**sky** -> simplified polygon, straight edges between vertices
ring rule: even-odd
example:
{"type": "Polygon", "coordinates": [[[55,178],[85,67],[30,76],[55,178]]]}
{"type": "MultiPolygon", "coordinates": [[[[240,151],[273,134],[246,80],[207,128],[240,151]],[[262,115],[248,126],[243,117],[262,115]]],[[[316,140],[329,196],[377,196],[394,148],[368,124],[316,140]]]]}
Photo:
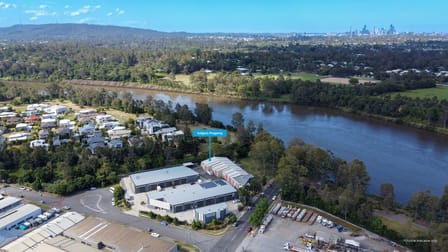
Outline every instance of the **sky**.
{"type": "Polygon", "coordinates": [[[361,30],[364,24],[371,30],[375,27],[381,27],[388,28],[392,23],[398,32],[448,32],[448,1],[444,0],[291,0],[127,0],[82,0],[72,1],[50,0],[0,0],[0,27],[6,27],[18,24],[77,23],[125,26],[171,32],[175,31],[198,32],[238,32],[261,33],[308,32],[345,32],[351,30],[361,30]]]}

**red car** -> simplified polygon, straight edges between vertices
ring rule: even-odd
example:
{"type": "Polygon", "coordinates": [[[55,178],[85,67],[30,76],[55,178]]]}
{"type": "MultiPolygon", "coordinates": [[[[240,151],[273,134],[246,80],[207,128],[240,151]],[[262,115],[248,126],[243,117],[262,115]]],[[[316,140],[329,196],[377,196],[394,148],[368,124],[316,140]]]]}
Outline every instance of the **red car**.
{"type": "Polygon", "coordinates": [[[250,227],[252,226],[248,227],[247,231],[249,234],[252,230],[252,227],[250,227]]]}

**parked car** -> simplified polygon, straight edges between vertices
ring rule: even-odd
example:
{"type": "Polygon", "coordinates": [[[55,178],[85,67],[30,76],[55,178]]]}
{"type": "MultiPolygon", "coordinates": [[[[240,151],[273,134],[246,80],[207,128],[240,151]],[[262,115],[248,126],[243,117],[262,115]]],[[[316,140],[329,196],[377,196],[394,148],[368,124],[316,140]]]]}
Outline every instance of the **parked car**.
{"type": "Polygon", "coordinates": [[[65,205],[67,206],[63,206],[63,209],[66,210],[70,210],[71,208],[72,207],[65,205]]]}
{"type": "Polygon", "coordinates": [[[239,224],[239,222],[237,221],[233,223],[233,227],[237,227],[239,224]]]}
{"type": "Polygon", "coordinates": [[[162,220],[161,225],[166,226],[168,226],[168,223],[166,221],[163,221],[162,220]]]}
{"type": "Polygon", "coordinates": [[[157,232],[152,232],[151,235],[152,236],[157,238],[160,237],[160,234],[156,233],[157,232]]]}

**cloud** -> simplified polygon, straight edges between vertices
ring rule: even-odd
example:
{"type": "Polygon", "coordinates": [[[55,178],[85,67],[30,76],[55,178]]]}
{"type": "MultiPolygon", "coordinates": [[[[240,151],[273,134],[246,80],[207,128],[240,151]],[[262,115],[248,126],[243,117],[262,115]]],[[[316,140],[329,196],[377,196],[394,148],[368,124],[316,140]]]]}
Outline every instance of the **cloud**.
{"type": "Polygon", "coordinates": [[[65,5],[64,8],[67,9],[71,7],[70,5],[65,5]]]}
{"type": "Polygon", "coordinates": [[[3,9],[16,8],[17,6],[16,4],[12,3],[0,2],[0,8],[3,9]]]}
{"type": "Polygon", "coordinates": [[[86,14],[90,12],[92,10],[90,5],[86,5],[82,7],[83,8],[77,10],[70,13],[70,16],[78,16],[82,14],[86,14]]]}
{"type": "Polygon", "coordinates": [[[78,21],[80,23],[85,23],[93,19],[91,18],[86,17],[88,18],[83,18],[78,21]]]}
{"type": "Polygon", "coordinates": [[[125,11],[119,8],[116,8],[115,11],[117,15],[121,15],[125,13],[125,11]]]}
{"type": "Polygon", "coordinates": [[[49,12],[45,9],[48,7],[41,8],[43,7],[39,6],[39,9],[35,9],[25,10],[24,13],[32,15],[33,16],[28,19],[32,21],[33,21],[38,19],[39,17],[48,16],[56,16],[57,14],[57,12],[49,12]]]}
{"type": "Polygon", "coordinates": [[[100,5],[97,5],[93,8],[98,9],[99,9],[103,6],[100,5]]]}
{"type": "Polygon", "coordinates": [[[105,15],[109,16],[112,16],[113,14],[113,12],[110,12],[105,15]]]}
{"type": "Polygon", "coordinates": [[[39,9],[44,9],[48,7],[48,5],[41,4],[40,6],[39,4],[39,9]]]}

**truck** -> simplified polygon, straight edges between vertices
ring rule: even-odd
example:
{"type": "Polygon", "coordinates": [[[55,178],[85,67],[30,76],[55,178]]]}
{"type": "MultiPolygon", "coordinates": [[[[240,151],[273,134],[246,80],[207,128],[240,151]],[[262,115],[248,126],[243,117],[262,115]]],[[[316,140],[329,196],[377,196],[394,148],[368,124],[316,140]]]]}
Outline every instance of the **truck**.
{"type": "Polygon", "coordinates": [[[313,225],[315,222],[318,216],[316,212],[310,219],[308,223],[311,225],[313,225]]]}
{"type": "Polygon", "coordinates": [[[344,243],[345,245],[346,246],[352,248],[356,248],[356,249],[360,248],[360,244],[359,242],[354,240],[346,239],[344,243]]]}
{"type": "Polygon", "coordinates": [[[270,214],[268,215],[263,219],[262,224],[260,227],[259,232],[260,233],[264,233],[264,232],[267,227],[271,222],[273,218],[273,216],[274,215],[270,214]]]}
{"type": "Polygon", "coordinates": [[[276,206],[274,206],[271,210],[271,214],[278,214],[276,213],[280,210],[281,206],[281,203],[277,203],[276,206]]]}
{"type": "Polygon", "coordinates": [[[301,221],[305,215],[307,211],[305,208],[303,209],[302,210],[299,214],[296,219],[296,221],[301,221]]]}
{"type": "Polygon", "coordinates": [[[299,214],[301,210],[301,208],[298,208],[292,216],[292,219],[295,220],[299,214]]]}

